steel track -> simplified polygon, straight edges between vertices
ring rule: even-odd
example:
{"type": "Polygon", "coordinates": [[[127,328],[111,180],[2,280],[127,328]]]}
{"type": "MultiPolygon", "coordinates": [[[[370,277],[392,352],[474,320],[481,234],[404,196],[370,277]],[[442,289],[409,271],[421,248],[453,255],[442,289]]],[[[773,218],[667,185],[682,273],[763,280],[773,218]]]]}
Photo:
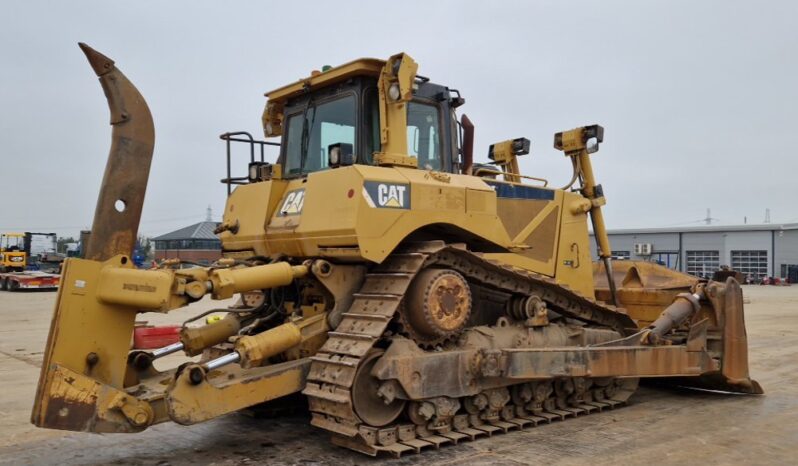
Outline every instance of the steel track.
{"type": "Polygon", "coordinates": [[[636,389],[636,379],[623,384],[610,396],[599,395],[576,405],[555,407],[554,403],[546,403],[545,409],[532,413],[510,402],[502,409],[500,418],[485,421],[466,414],[454,415],[450,428],[433,432],[409,423],[399,423],[384,427],[368,426],[358,417],[353,406],[352,391],[358,366],[383,336],[395,315],[412,280],[419,271],[428,266],[444,266],[458,271],[470,281],[508,293],[525,295],[538,294],[559,314],[591,324],[613,328],[623,333],[636,324],[622,310],[596,301],[557,284],[553,279],[493,262],[461,248],[446,245],[441,242],[431,242],[407,247],[392,255],[369,273],[341,322],[312,360],[307,384],[302,393],[307,396],[312,417],[311,425],[331,431],[333,443],[371,455],[383,452],[397,456],[403,453],[419,452],[423,449],[528,427],[615,407],[624,403],[636,389]]]}

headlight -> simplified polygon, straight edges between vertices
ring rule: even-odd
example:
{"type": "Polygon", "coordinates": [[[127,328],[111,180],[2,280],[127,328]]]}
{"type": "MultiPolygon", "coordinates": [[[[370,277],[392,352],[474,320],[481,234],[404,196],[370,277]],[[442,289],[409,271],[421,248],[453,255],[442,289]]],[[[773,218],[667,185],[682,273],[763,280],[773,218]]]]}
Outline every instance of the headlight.
{"type": "Polygon", "coordinates": [[[394,101],[398,101],[401,97],[399,85],[398,83],[394,83],[390,85],[388,93],[390,98],[394,101]]]}
{"type": "Polygon", "coordinates": [[[335,166],[339,164],[340,162],[340,155],[341,151],[340,146],[336,146],[331,149],[329,153],[329,165],[331,166],[335,166]]]}
{"type": "Polygon", "coordinates": [[[248,167],[248,178],[250,183],[269,180],[272,176],[272,165],[267,162],[251,162],[248,167]]]}
{"type": "Polygon", "coordinates": [[[331,144],[327,147],[328,159],[328,166],[331,167],[345,166],[352,165],[355,159],[354,152],[354,148],[353,144],[343,143],[334,143],[336,144],[331,144]]]}

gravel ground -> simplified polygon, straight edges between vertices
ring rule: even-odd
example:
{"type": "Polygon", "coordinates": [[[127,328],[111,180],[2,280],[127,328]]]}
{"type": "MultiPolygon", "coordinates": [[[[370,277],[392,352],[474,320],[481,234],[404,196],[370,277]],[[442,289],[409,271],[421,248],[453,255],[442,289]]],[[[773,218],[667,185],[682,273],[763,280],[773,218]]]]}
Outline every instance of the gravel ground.
{"type": "MultiPolygon", "coordinates": [[[[798,455],[798,305],[798,286],[788,287],[745,286],[746,317],[749,336],[751,373],[765,387],[765,396],[737,396],[642,387],[624,408],[521,431],[396,459],[374,459],[330,445],[324,433],[308,425],[307,415],[301,413],[277,419],[255,419],[236,413],[200,425],[185,427],[173,424],[160,424],[140,434],[83,434],[37,429],[28,422],[55,296],[53,292],[0,293],[0,444],[0,465],[10,464],[225,465],[258,464],[289,465],[345,465],[383,463],[399,465],[422,463],[427,465],[604,464],[794,464],[798,455]]],[[[140,318],[155,323],[179,322],[191,315],[184,309],[165,316],[149,314],[140,318]]],[[[192,307],[192,312],[220,305],[208,300],[192,307]]],[[[178,357],[165,363],[177,364],[178,357]]]]}

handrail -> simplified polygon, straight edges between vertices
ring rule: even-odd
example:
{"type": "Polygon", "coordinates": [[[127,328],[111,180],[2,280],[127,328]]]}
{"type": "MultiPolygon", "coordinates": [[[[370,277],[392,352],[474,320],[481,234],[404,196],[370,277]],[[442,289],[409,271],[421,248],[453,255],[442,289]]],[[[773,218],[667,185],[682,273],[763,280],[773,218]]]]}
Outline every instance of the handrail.
{"type": "MultiPolygon", "coordinates": [[[[497,170],[483,168],[479,168],[475,169],[475,176],[480,176],[481,173],[495,174],[498,175],[513,176],[538,181],[543,183],[543,187],[547,187],[548,183],[548,180],[540,178],[524,175],[497,170]]],[[[507,182],[514,184],[522,184],[515,182],[507,182]]]]}
{"type": "Polygon", "coordinates": [[[265,162],[265,156],[264,149],[266,145],[279,147],[280,143],[259,140],[255,140],[253,136],[248,132],[244,131],[236,131],[234,132],[227,132],[220,135],[220,139],[226,141],[226,161],[227,177],[221,180],[221,182],[227,184],[227,191],[228,197],[231,193],[233,184],[239,185],[246,184],[249,178],[248,176],[240,177],[232,177],[231,172],[231,142],[241,142],[250,144],[250,163],[256,162],[255,155],[255,144],[259,145],[260,151],[260,156],[259,158],[261,163],[265,162]],[[244,136],[247,138],[238,138],[235,136],[244,136]]]}

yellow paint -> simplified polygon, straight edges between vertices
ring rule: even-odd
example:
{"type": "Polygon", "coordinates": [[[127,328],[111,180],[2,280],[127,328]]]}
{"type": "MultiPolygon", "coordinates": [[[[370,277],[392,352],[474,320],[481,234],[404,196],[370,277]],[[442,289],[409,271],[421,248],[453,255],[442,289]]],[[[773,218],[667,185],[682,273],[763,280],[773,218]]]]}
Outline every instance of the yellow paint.
{"type": "Polygon", "coordinates": [[[316,75],[301,79],[296,82],[266,93],[269,100],[264,111],[262,118],[265,137],[281,136],[284,117],[283,111],[286,101],[301,94],[307,89],[311,90],[337,83],[354,76],[378,76],[385,64],[385,61],[368,58],[361,58],[316,75]]]}
{"type": "Polygon", "coordinates": [[[185,425],[195,424],[263,402],[272,400],[304,389],[308,361],[299,360],[275,365],[244,370],[230,369],[230,377],[213,377],[213,373],[209,374],[209,381],[193,386],[188,379],[188,371],[184,371],[168,388],[166,402],[169,417],[175,422],[185,425]]]}
{"type": "Polygon", "coordinates": [[[417,159],[407,155],[407,104],[412,98],[412,90],[418,66],[414,60],[406,54],[400,53],[389,58],[381,71],[378,83],[381,144],[381,152],[373,154],[376,165],[395,166],[401,166],[413,168],[417,167],[417,159]]]}

